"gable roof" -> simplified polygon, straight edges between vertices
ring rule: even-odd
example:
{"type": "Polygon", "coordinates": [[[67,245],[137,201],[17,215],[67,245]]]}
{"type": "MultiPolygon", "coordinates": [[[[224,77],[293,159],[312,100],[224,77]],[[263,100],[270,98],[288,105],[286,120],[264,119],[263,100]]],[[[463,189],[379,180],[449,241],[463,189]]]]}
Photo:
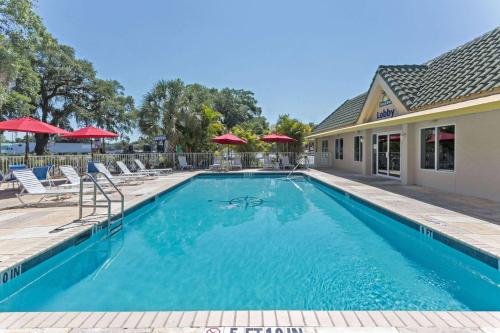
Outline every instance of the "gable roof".
{"type": "Polygon", "coordinates": [[[368,93],[368,91],[357,96],[347,100],[336,109],[326,118],[319,124],[314,128],[313,133],[317,133],[326,130],[334,128],[347,126],[352,125],[357,121],[362,109],[368,93]]]}
{"type": "Polygon", "coordinates": [[[423,65],[399,65],[385,66],[383,65],[378,68],[377,73],[381,76],[401,102],[404,104],[407,109],[411,109],[411,107],[418,97],[418,92],[423,80],[423,77],[427,70],[427,66],[423,65]]]}
{"type": "MultiPolygon", "coordinates": [[[[473,40],[421,65],[382,65],[378,67],[375,76],[379,75],[383,79],[405,107],[410,111],[419,111],[442,105],[449,104],[488,95],[500,93],[500,27],[497,28],[473,40]]],[[[342,105],[314,129],[313,133],[345,126],[350,124],[344,122],[342,113],[335,113],[344,106],[342,105]]]]}

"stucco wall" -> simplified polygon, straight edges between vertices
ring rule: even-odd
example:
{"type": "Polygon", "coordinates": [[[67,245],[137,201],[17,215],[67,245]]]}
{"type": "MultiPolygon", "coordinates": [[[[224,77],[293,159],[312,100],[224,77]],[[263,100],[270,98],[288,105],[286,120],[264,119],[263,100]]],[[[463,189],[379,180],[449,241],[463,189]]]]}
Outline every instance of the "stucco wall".
{"type": "MultiPolygon", "coordinates": [[[[343,170],[356,173],[362,173],[362,162],[354,161],[354,136],[362,135],[362,133],[347,133],[328,137],[329,145],[330,162],[329,166],[339,170],[343,170]],[[335,139],[342,137],[344,141],[343,146],[343,160],[335,160],[335,139]]],[[[319,151],[321,151],[321,141],[327,138],[318,139],[316,143],[318,146],[319,151]]],[[[367,149],[366,144],[363,144],[363,149],[367,149]]]]}
{"type": "Polygon", "coordinates": [[[500,201],[500,109],[478,114],[438,120],[430,122],[424,122],[413,124],[414,146],[413,144],[414,164],[414,182],[419,185],[437,188],[445,191],[470,195],[500,201]],[[420,169],[420,128],[439,126],[455,125],[455,171],[439,171],[420,169]]]}
{"type": "MultiPolygon", "coordinates": [[[[346,133],[328,137],[330,157],[330,166],[336,169],[357,173],[363,173],[363,163],[365,164],[365,174],[371,174],[372,166],[367,154],[371,156],[372,149],[371,134],[392,131],[401,131],[401,167],[402,175],[401,179],[404,184],[414,184],[439,189],[443,191],[474,196],[494,200],[500,202],[500,109],[482,113],[392,127],[372,129],[361,133],[346,133]],[[425,128],[446,125],[455,125],[455,171],[428,170],[420,168],[420,129],[425,128]],[[354,161],[354,135],[364,135],[364,163],[354,161]],[[334,160],[335,138],[344,138],[344,160],[334,160]]],[[[317,144],[321,145],[321,139],[317,139],[317,144]]]]}

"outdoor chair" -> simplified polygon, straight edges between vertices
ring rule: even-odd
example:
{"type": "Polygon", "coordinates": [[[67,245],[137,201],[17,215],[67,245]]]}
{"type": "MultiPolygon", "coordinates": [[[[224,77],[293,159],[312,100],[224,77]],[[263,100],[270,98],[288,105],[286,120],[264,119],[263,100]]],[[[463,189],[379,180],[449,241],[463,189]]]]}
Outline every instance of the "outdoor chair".
{"type": "Polygon", "coordinates": [[[140,171],[136,172],[131,172],[128,168],[125,163],[121,161],[117,161],[116,163],[121,172],[120,176],[134,176],[138,178],[143,179],[147,177],[152,177],[153,175],[148,174],[150,173],[145,173],[140,171]]]}
{"type": "Polygon", "coordinates": [[[147,169],[143,163],[138,159],[135,159],[134,161],[136,165],[137,165],[139,169],[138,172],[140,172],[152,175],[166,175],[170,173],[172,173],[172,168],[163,168],[147,169]]]}
{"type": "Polygon", "coordinates": [[[281,166],[283,169],[292,168],[295,166],[291,164],[290,165],[289,158],[288,156],[283,156],[282,159],[282,164],[281,166]]]}
{"type": "Polygon", "coordinates": [[[265,156],[264,159],[263,164],[263,168],[266,169],[273,169],[274,167],[274,166],[272,162],[270,157],[269,156],[265,156]]]}
{"type": "Polygon", "coordinates": [[[50,176],[50,172],[53,167],[53,165],[46,165],[48,166],[33,167],[32,170],[35,175],[39,181],[40,180],[43,183],[49,183],[50,187],[55,185],[53,181],[50,176]]]}
{"type": "Polygon", "coordinates": [[[237,168],[242,169],[242,167],[241,156],[237,156],[233,159],[232,164],[232,168],[237,168]]]}
{"type": "MultiPolygon", "coordinates": [[[[72,187],[80,186],[81,178],[79,174],[77,172],[72,166],[68,165],[62,165],[64,166],[59,166],[59,169],[66,179],[67,179],[68,183],[60,185],[61,186],[72,187]]],[[[91,181],[84,181],[84,186],[89,187],[87,186],[92,186],[95,184],[91,181]]],[[[103,187],[111,185],[107,182],[99,182],[99,185],[103,187]]]]}
{"type": "Polygon", "coordinates": [[[212,163],[209,167],[210,170],[220,170],[222,167],[222,161],[220,156],[214,156],[214,158],[213,165],[212,163]]]}
{"type": "Polygon", "coordinates": [[[19,182],[13,174],[13,170],[20,170],[27,169],[26,165],[24,164],[11,164],[9,165],[8,166],[8,170],[5,174],[0,174],[1,179],[0,182],[0,187],[2,183],[6,183],[6,184],[10,183],[12,184],[12,188],[19,182]]]}
{"type": "Polygon", "coordinates": [[[138,184],[138,182],[136,182],[141,180],[135,175],[123,175],[113,176],[109,170],[100,162],[95,162],[94,165],[98,172],[104,174],[114,185],[118,185],[126,183],[126,184],[131,185],[138,184]]]}
{"type": "Polygon", "coordinates": [[[0,189],[3,183],[4,185],[4,183],[8,185],[10,183],[14,185],[14,181],[15,183],[16,179],[10,171],[5,173],[4,174],[1,170],[0,173],[0,189]]]}
{"type": "Polygon", "coordinates": [[[178,160],[181,170],[188,169],[193,169],[193,166],[187,163],[186,157],[184,156],[178,156],[178,160]]]}
{"type": "MultiPolygon", "coordinates": [[[[58,197],[62,197],[70,195],[79,194],[79,189],[63,189],[47,188],[39,181],[31,169],[23,169],[19,170],[14,170],[13,174],[19,182],[23,190],[19,193],[15,195],[23,205],[30,205],[21,198],[24,196],[38,196],[41,198],[35,203],[39,203],[48,197],[54,196],[58,197]]],[[[90,193],[88,190],[83,193],[90,193]]]]}

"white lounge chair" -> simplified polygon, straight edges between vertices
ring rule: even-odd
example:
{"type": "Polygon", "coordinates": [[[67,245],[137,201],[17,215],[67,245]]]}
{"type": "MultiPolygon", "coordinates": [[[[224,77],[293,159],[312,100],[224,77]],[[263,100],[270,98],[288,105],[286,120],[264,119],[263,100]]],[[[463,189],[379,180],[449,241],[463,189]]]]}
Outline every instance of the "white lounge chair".
{"type": "Polygon", "coordinates": [[[265,156],[264,158],[263,167],[265,169],[274,169],[274,164],[272,162],[270,157],[269,156],[265,156]]]}
{"type": "Polygon", "coordinates": [[[237,168],[242,169],[242,167],[241,156],[237,156],[233,159],[232,164],[232,168],[237,168]]]}
{"type": "MultiPolygon", "coordinates": [[[[50,196],[56,196],[58,197],[79,194],[79,189],[65,189],[45,187],[37,178],[33,172],[29,169],[22,170],[14,170],[13,174],[19,182],[22,188],[22,191],[16,195],[20,202],[24,205],[29,205],[21,198],[28,195],[33,196],[40,196],[40,200],[35,203],[39,203],[43,200],[50,196]]],[[[91,193],[88,191],[84,191],[84,193],[91,193]]]]}
{"type": "MultiPolygon", "coordinates": [[[[60,185],[58,186],[75,187],[80,185],[81,178],[80,176],[74,168],[70,165],[61,165],[63,166],[59,166],[59,169],[66,178],[68,182],[67,184],[60,185]]],[[[95,184],[91,181],[84,181],[84,186],[92,186],[95,184]]],[[[99,182],[99,185],[105,187],[105,186],[109,186],[109,182],[99,182]]]]}
{"type": "Polygon", "coordinates": [[[16,180],[15,179],[10,173],[3,173],[0,169],[0,189],[3,183],[9,184],[7,183],[12,183],[16,180]]]}
{"type": "Polygon", "coordinates": [[[181,170],[188,169],[193,169],[193,166],[188,164],[185,156],[178,156],[178,160],[181,170]]]}
{"type": "Polygon", "coordinates": [[[138,167],[139,168],[138,172],[139,172],[152,175],[166,175],[172,173],[172,168],[163,168],[147,169],[143,163],[139,159],[135,159],[134,161],[138,167]]]}
{"type": "Polygon", "coordinates": [[[282,165],[281,165],[283,169],[291,168],[295,167],[289,162],[289,157],[287,156],[283,156],[282,159],[282,165]]]}
{"type": "Polygon", "coordinates": [[[116,163],[121,172],[120,176],[134,176],[140,179],[143,179],[147,177],[151,177],[152,175],[148,174],[150,173],[136,172],[131,172],[125,164],[125,163],[121,161],[117,161],[116,163]]]}
{"type": "Polygon", "coordinates": [[[126,176],[128,175],[123,175],[113,176],[107,168],[100,162],[95,162],[94,165],[98,172],[99,172],[108,177],[113,184],[118,185],[122,184],[125,182],[129,184],[129,185],[133,185],[130,182],[138,181],[140,177],[135,176],[137,175],[126,176]]]}
{"type": "Polygon", "coordinates": [[[209,167],[209,169],[214,170],[220,170],[222,167],[222,161],[220,156],[214,156],[214,158],[213,165],[212,163],[209,167]]]}

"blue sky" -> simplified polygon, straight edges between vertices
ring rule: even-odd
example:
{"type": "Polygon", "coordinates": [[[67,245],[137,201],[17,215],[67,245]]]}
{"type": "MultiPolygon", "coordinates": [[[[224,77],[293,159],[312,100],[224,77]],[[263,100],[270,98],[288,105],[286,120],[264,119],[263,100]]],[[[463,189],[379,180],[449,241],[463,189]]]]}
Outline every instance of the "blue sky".
{"type": "Polygon", "coordinates": [[[500,21],[500,0],[410,0],[346,1],[321,0],[316,1],[228,0],[147,0],[143,1],[113,0],[40,0],[37,9],[51,33],[63,43],[73,46],[79,56],[92,61],[101,78],[118,79],[139,105],[144,94],[157,80],[180,78],[187,83],[200,83],[207,86],[241,88],[253,91],[266,117],[273,123],[279,114],[287,113],[304,121],[319,122],[344,100],[367,90],[378,64],[419,64],[495,28],[500,21]]]}

